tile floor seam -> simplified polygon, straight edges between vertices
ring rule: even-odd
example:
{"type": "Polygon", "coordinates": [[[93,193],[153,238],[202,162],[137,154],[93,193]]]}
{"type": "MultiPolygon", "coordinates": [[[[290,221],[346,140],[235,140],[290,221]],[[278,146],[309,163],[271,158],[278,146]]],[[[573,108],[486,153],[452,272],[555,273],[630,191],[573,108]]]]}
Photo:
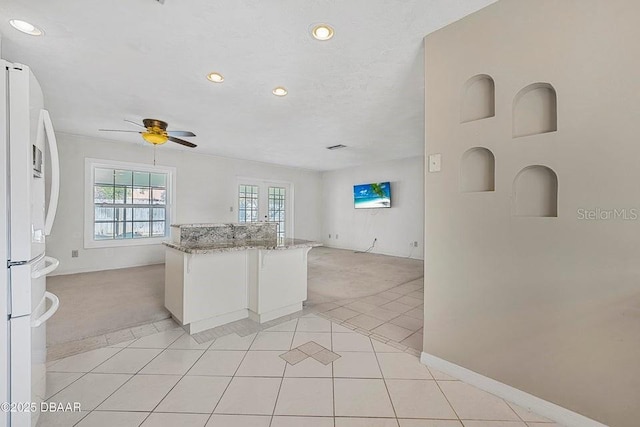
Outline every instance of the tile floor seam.
{"type": "MultiPolygon", "coordinates": [[[[94,370],[90,370],[92,371],[84,372],[79,372],[83,374],[82,375],[72,382],[55,393],[47,399],[44,400],[49,401],[50,401],[57,395],[78,381],[82,378],[91,373],[98,374],[98,373],[91,372],[94,370]]],[[[124,350],[124,348],[122,348],[100,364],[98,366],[110,359],[124,350]]],[[[49,370],[47,369],[46,373],[49,373],[49,370]]],[[[97,368],[97,366],[94,368],[93,369],[97,368]]],[[[55,371],[50,371],[53,372],[57,372],[55,371]]]]}
{"type": "MultiPolygon", "coordinates": [[[[101,405],[112,396],[126,384],[130,382],[135,376],[136,375],[131,375],[129,379],[128,379],[122,384],[118,387],[104,399],[95,405],[95,407],[91,410],[89,410],[87,416],[91,413],[93,412],[101,405]]],[[[74,426],[78,425],[81,421],[81,420],[74,424],[74,426]]],[[[106,375],[114,375],[112,374],[103,374],[106,375]]]]}
{"type": "MultiPolygon", "coordinates": [[[[285,376],[286,366],[286,361],[285,363],[285,369],[282,374],[282,376],[274,404],[269,425],[271,427],[274,419],[277,406],[285,376]]],[[[292,335],[288,351],[292,350],[293,343],[298,329],[299,323],[299,317],[297,321],[292,335]]]]}
{"type": "Polygon", "coordinates": [[[526,422],[514,408],[513,408],[511,403],[505,399],[503,399],[507,404],[507,405],[516,415],[522,422],[526,424],[526,422]]]}
{"type": "MultiPolygon", "coordinates": [[[[331,376],[332,398],[333,421],[334,427],[336,427],[336,416],[335,393],[335,371],[334,364],[332,361],[331,366],[331,376]]],[[[334,323],[330,321],[330,331],[331,331],[330,335],[331,351],[334,351],[333,343],[334,323]]]]}
{"type": "MultiPolygon", "coordinates": [[[[245,358],[251,347],[255,341],[258,335],[257,332],[249,344],[246,351],[235,370],[229,382],[221,394],[208,419],[205,425],[209,423],[219,405],[234,379],[236,374],[245,358]]],[[[213,341],[212,343],[211,345],[213,345],[213,341]]],[[[214,343],[216,339],[215,338],[214,343]]],[[[206,350],[205,353],[206,355],[206,350]]]]}
{"type": "MultiPolygon", "coordinates": [[[[399,424],[397,412],[387,384],[386,381],[378,356],[377,352],[376,352],[372,342],[370,342],[376,361],[378,365],[385,388],[388,397],[395,416],[396,422],[397,423],[399,424]]],[[[368,339],[371,341],[371,338],[368,339]]]]}
{"type": "MultiPolygon", "coordinates": [[[[205,349],[200,356],[196,359],[180,378],[158,402],[145,418],[140,424],[141,426],[151,415],[175,388],[187,375],[187,374],[196,363],[207,353],[205,349]]],[[[167,351],[169,346],[170,346],[179,339],[182,335],[175,339],[177,340],[172,341],[157,357],[167,351]]],[[[145,367],[149,365],[147,364],[145,367]]]]}
{"type": "MultiPolygon", "coordinates": [[[[46,401],[50,401],[58,394],[70,386],[78,381],[85,376],[91,372],[87,372],[85,373],[84,373],[78,378],[68,385],[57,392],[46,400],[46,401]]],[[[87,411],[87,414],[86,414],[80,419],[75,423],[74,422],[73,427],[83,420],[91,411],[87,411]]]]}
{"type": "MultiPolygon", "coordinates": [[[[64,371],[55,371],[54,369],[56,364],[66,358],[55,361],[57,363],[55,363],[49,367],[46,368],[46,372],[66,372],[64,371]]],[[[101,364],[105,362],[117,354],[121,352],[124,348],[121,348],[117,351],[111,356],[99,364],[101,364]]],[[[67,357],[72,357],[80,354],[84,354],[90,351],[99,350],[101,349],[92,349],[94,350],[89,350],[85,352],[76,354],[76,355],[69,356],[67,357]]],[[[75,373],[82,373],[82,371],[79,371],[75,373]]],[[[73,372],[74,371],[69,371],[69,373],[73,372]]],[[[92,371],[90,371],[85,372],[88,373],[92,371]]],[[[95,369],[95,367],[91,369],[95,369]]]]}
{"type": "MultiPolygon", "coordinates": [[[[163,353],[166,351],[166,347],[165,349],[159,349],[161,350],[157,355],[152,358],[137,371],[133,374],[134,376],[142,373],[140,372],[151,363],[163,353]]],[[[126,347],[122,349],[132,349],[134,348],[130,348],[126,347]]],[[[167,375],[172,375],[170,374],[164,374],[167,375]]]]}
{"type": "Polygon", "coordinates": [[[73,381],[68,385],[64,387],[45,400],[46,401],[51,401],[51,399],[52,399],[64,390],[68,388],[70,386],[78,381],[85,376],[91,372],[85,372],[87,373],[82,373],[82,375],[80,377],[73,381]]]}
{"type": "Polygon", "coordinates": [[[440,391],[449,405],[456,416],[459,422],[464,425],[461,418],[446,394],[445,394],[437,380],[435,380],[435,376],[432,374],[430,369],[425,364],[425,366],[428,370],[430,374],[434,379],[437,386],[440,391]]]}
{"type": "Polygon", "coordinates": [[[75,423],[73,425],[74,427],[78,425],[83,420],[92,412],[90,411],[89,411],[75,423]]]}

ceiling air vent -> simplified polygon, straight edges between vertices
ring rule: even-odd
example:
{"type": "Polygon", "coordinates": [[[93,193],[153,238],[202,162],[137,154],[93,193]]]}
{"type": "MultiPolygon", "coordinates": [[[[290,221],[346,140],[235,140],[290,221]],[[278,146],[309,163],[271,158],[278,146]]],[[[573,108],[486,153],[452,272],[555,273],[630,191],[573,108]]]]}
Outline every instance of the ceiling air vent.
{"type": "Polygon", "coordinates": [[[327,147],[325,147],[329,150],[334,150],[346,148],[346,146],[341,144],[336,145],[327,147]]]}

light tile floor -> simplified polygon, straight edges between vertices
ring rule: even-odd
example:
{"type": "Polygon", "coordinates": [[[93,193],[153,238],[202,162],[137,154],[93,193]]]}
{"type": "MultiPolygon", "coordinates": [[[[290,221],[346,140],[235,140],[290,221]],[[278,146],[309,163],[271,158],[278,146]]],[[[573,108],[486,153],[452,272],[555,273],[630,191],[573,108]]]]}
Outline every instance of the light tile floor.
{"type": "MultiPolygon", "coordinates": [[[[81,402],[83,413],[47,413],[42,416],[39,426],[48,427],[66,426],[95,427],[103,426],[270,427],[551,427],[555,424],[526,410],[420,364],[417,357],[310,313],[305,316],[246,337],[231,335],[201,345],[177,328],[52,362],[48,365],[48,382],[47,399],[51,402],[81,402]],[[339,355],[339,359],[325,365],[310,356],[292,365],[279,356],[312,340],[339,355]]],[[[313,352],[313,346],[305,346],[306,351],[313,352]]]]}
{"type": "Polygon", "coordinates": [[[382,292],[365,297],[354,299],[338,300],[315,305],[311,304],[310,308],[322,316],[352,329],[380,338],[384,341],[392,341],[406,348],[410,348],[418,352],[422,351],[424,307],[423,279],[417,279],[382,292]]]}
{"type": "MultiPolygon", "coordinates": [[[[342,299],[328,299],[310,291],[309,298],[305,303],[304,311],[292,314],[288,318],[297,318],[309,312],[313,312],[338,323],[342,323],[350,329],[371,335],[385,341],[393,341],[402,349],[413,349],[417,355],[422,349],[423,323],[423,279],[420,278],[374,294],[356,298],[342,299]]],[[[50,361],[95,349],[112,346],[121,342],[146,337],[175,327],[175,322],[171,319],[165,319],[160,321],[121,330],[98,336],[60,344],[48,347],[47,357],[50,361]]],[[[229,324],[194,335],[197,342],[188,343],[190,349],[205,349],[199,343],[203,342],[207,343],[216,338],[235,332],[242,337],[265,328],[273,324],[279,324],[273,331],[284,332],[292,332],[292,322],[285,322],[281,319],[273,320],[264,326],[247,319],[229,324]]],[[[298,330],[309,334],[306,341],[313,340],[313,336],[325,332],[319,322],[310,321],[299,324],[298,330]]],[[[151,347],[143,341],[136,345],[151,347]]],[[[152,348],[163,348],[161,341],[158,345],[152,348]]],[[[260,346],[260,336],[255,346],[260,346]]],[[[185,345],[180,342],[178,346],[185,345]]]]}

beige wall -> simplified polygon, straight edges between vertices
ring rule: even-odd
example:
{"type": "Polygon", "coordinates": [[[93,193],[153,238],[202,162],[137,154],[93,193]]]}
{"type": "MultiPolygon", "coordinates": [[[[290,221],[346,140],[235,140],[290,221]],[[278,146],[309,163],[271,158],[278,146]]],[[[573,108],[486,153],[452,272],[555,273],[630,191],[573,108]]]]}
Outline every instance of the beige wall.
{"type": "MultiPolygon", "coordinates": [[[[238,177],[284,181],[292,183],[294,188],[294,233],[296,238],[319,240],[321,229],[320,210],[322,182],[320,172],[279,166],[256,162],[222,158],[159,147],[156,156],[157,164],[176,167],[176,218],[175,223],[206,222],[237,222],[236,204],[238,177]]],[[[164,262],[164,246],[158,245],[89,249],[83,249],[85,158],[91,158],[139,163],[153,163],[153,151],[152,147],[143,143],[135,144],[90,138],[60,133],[58,137],[61,168],[60,203],[51,236],[47,238],[47,253],[61,261],[57,274],[63,274],[120,268],[164,262]],[[71,258],[72,249],[79,249],[79,258],[71,258]]]]}
{"type": "Polygon", "coordinates": [[[640,415],[640,219],[579,220],[579,209],[628,209],[640,209],[640,59],[638,52],[640,3],[636,0],[504,0],[426,37],[426,155],[442,152],[442,173],[426,173],[425,250],[425,328],[424,351],[457,364],[612,426],[637,426],[640,415]],[[558,132],[513,139],[512,109],[514,97],[525,85],[544,81],[556,87],[558,102],[558,132]],[[557,218],[515,216],[514,177],[528,165],[546,165],[554,170],[559,181],[557,218]],[[459,190],[460,160],[467,149],[483,145],[495,154],[495,192],[463,193],[459,190]],[[461,124],[461,96],[466,81],[476,74],[488,74],[495,80],[495,117],[461,124]]]}

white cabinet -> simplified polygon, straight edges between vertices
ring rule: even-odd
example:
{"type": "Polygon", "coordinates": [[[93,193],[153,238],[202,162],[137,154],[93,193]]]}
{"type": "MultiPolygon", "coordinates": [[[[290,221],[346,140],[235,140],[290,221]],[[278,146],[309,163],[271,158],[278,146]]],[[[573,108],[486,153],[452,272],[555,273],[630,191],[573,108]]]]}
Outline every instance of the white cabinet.
{"type": "Polygon", "coordinates": [[[301,310],[303,301],[307,299],[307,255],[311,247],[304,246],[275,250],[250,248],[250,249],[204,253],[187,253],[171,247],[166,247],[165,284],[165,306],[185,328],[191,334],[249,317],[253,320],[263,323],[301,310]]]}

